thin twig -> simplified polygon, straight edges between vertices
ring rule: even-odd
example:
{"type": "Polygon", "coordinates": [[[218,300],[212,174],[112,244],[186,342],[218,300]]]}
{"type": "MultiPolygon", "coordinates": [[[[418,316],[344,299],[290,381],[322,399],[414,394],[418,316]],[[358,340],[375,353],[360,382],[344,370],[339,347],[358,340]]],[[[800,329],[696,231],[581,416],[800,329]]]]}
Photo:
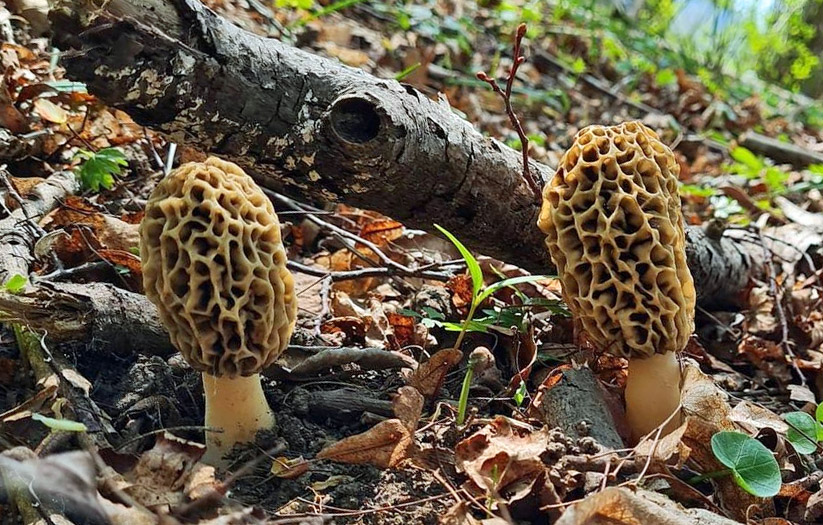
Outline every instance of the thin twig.
{"type": "Polygon", "coordinates": [[[337,282],[372,277],[391,277],[395,276],[410,277],[416,277],[442,281],[447,281],[451,278],[451,274],[420,269],[422,268],[412,269],[407,272],[402,269],[394,267],[375,267],[346,271],[328,271],[321,268],[313,267],[289,260],[286,265],[291,269],[309,275],[329,279],[333,282],[337,282]]]}
{"type": "Polygon", "coordinates": [[[529,185],[537,202],[542,202],[542,193],[539,185],[529,168],[529,139],[524,131],[520,121],[512,106],[512,89],[518,68],[526,61],[525,56],[521,55],[521,44],[527,28],[526,23],[521,23],[516,30],[514,45],[513,63],[506,79],[506,87],[504,92],[497,81],[485,72],[475,73],[478,79],[489,84],[493,91],[503,99],[507,115],[521,142],[521,149],[523,160],[523,177],[529,185]]]}

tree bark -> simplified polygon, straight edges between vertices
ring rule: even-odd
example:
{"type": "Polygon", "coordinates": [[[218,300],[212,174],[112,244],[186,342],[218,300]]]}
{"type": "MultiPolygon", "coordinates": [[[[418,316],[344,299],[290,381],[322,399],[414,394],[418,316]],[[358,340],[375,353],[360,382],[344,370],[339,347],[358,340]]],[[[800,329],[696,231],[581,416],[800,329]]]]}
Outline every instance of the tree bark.
{"type": "MultiPolygon", "coordinates": [[[[245,32],[193,0],[110,0],[100,11],[91,0],[60,0],[50,14],[56,43],[66,51],[62,60],[70,78],[87,83],[88,89],[110,105],[127,111],[136,121],[165,133],[173,140],[222,156],[244,167],[263,187],[318,201],[336,201],[380,211],[412,227],[430,230],[435,223],[445,226],[472,249],[540,274],[553,271],[541,233],[535,224],[541,205],[521,175],[521,154],[481,134],[451,111],[446,100],[432,101],[412,87],[390,80],[384,80],[286,45],[245,32]]],[[[736,295],[757,269],[745,247],[726,237],[719,242],[691,246],[689,264],[697,279],[700,301],[709,304],[736,295]]],[[[532,161],[530,170],[545,182],[552,172],[548,166],[532,161]]],[[[698,231],[689,238],[702,243],[706,238],[698,231]]]]}
{"type": "Polygon", "coordinates": [[[34,188],[30,197],[8,216],[0,220],[0,286],[10,278],[18,274],[28,278],[34,258],[34,245],[43,233],[37,229],[38,221],[55,207],[63,199],[77,190],[79,186],[75,175],[70,172],[59,172],[51,176],[34,188]]]}
{"type": "MultiPolygon", "coordinates": [[[[516,260],[532,270],[545,270],[550,264],[536,221],[539,209],[532,191],[521,176],[521,154],[483,135],[454,113],[445,99],[434,101],[410,86],[378,78],[278,42],[243,31],[194,0],[111,0],[92,22],[86,22],[98,9],[83,0],[62,0],[51,14],[56,43],[66,51],[62,62],[70,77],[86,83],[90,91],[112,106],[125,110],[137,121],[167,134],[171,139],[219,155],[242,166],[264,187],[318,201],[340,201],[385,212],[409,226],[430,229],[435,222],[454,232],[479,251],[505,260],[516,260]]],[[[549,178],[549,167],[532,161],[531,170],[540,179],[549,178]]]]}

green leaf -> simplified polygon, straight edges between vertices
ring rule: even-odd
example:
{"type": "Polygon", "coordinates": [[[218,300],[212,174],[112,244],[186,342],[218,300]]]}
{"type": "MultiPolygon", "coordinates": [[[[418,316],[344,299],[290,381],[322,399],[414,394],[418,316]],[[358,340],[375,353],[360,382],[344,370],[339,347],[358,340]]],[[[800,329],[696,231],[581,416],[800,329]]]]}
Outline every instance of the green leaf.
{"type": "Polygon", "coordinates": [[[79,150],[74,158],[82,158],[86,160],[75,169],[75,174],[79,178],[84,189],[88,189],[96,192],[100,190],[101,186],[106,189],[110,189],[113,185],[114,181],[114,175],[120,175],[122,166],[127,166],[128,163],[123,153],[119,150],[115,148],[105,148],[95,153],[84,150],[79,150]]]}
{"type": "MultiPolygon", "coordinates": [[[[493,320],[487,319],[483,319],[471,320],[466,323],[465,327],[465,331],[470,332],[488,333],[489,324],[490,326],[493,320]]],[[[464,323],[444,322],[430,320],[441,325],[446,331],[459,332],[463,331],[464,323]]]]}
{"type": "Polygon", "coordinates": [[[586,62],[580,57],[578,57],[572,62],[571,67],[572,71],[576,74],[580,74],[586,71],[586,62]]]}
{"type": "Polygon", "coordinates": [[[711,443],[713,453],[720,462],[731,470],[733,478],[742,489],[751,494],[758,497],[772,497],[779,492],[782,482],[779,466],[772,453],[763,444],[747,435],[736,432],[720,432],[712,436],[711,443]]]}
{"type": "Polygon", "coordinates": [[[783,416],[790,426],[785,436],[791,443],[797,452],[801,454],[810,454],[816,451],[817,447],[816,443],[819,425],[810,415],[804,412],[797,411],[788,413],[783,416]]]}
{"type": "Polygon", "coordinates": [[[471,253],[460,241],[444,228],[436,224],[434,226],[452,242],[458,250],[465,261],[469,270],[473,285],[473,297],[477,297],[483,285],[483,280],[482,271],[476,259],[471,253]]]}
{"type": "Polygon", "coordinates": [[[51,429],[70,432],[87,432],[87,427],[82,423],[64,419],[57,419],[45,416],[38,413],[33,413],[31,417],[32,419],[40,422],[51,429]]]}
{"type": "Polygon", "coordinates": [[[527,390],[525,382],[521,380],[520,384],[514,394],[514,400],[519,408],[522,404],[527,394],[527,390]]]}
{"type": "Polygon", "coordinates": [[[689,195],[697,197],[701,197],[705,198],[710,197],[716,194],[716,190],[714,188],[701,186],[690,184],[682,184],[680,187],[680,193],[684,195],[689,195]]]}
{"type": "Polygon", "coordinates": [[[515,277],[496,282],[485,288],[480,294],[476,296],[475,303],[479,304],[489,296],[503,288],[518,284],[534,282],[551,278],[551,276],[539,275],[531,275],[527,276],[523,276],[515,277]]]}
{"type": "Polygon", "coordinates": [[[786,191],[786,183],[790,175],[776,167],[771,166],[766,169],[763,177],[764,181],[771,190],[776,191],[786,191]]]}
{"type": "Polygon", "coordinates": [[[441,312],[438,311],[431,307],[427,306],[423,306],[422,309],[428,318],[438,320],[445,320],[445,315],[441,312]]]}
{"type": "Polygon", "coordinates": [[[401,81],[410,74],[416,70],[421,66],[421,62],[416,63],[411,65],[396,74],[394,78],[398,81],[401,81]]]}
{"type": "Polygon", "coordinates": [[[673,70],[669,69],[662,69],[656,74],[655,79],[655,83],[659,86],[666,86],[674,84],[677,80],[676,74],[673,70]]]}
{"type": "Polygon", "coordinates": [[[16,274],[9,278],[3,286],[4,290],[12,294],[18,294],[23,290],[27,283],[27,278],[20,274],[16,274]]]}
{"type": "Polygon", "coordinates": [[[749,150],[741,146],[738,146],[731,150],[730,154],[733,159],[754,171],[758,171],[764,168],[765,166],[764,162],[749,150]]]}
{"type": "Polygon", "coordinates": [[[822,403],[817,406],[815,413],[815,418],[819,423],[823,424],[823,403],[822,403]]]}

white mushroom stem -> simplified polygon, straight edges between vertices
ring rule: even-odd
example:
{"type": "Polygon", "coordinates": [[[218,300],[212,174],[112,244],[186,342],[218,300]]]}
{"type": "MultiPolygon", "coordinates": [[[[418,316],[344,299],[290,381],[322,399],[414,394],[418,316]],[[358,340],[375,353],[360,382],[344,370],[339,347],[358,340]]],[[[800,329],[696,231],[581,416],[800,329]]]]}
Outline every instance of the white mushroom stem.
{"type": "Polygon", "coordinates": [[[253,442],[258,431],[274,428],[275,417],[266,400],[261,384],[260,375],[256,374],[246,377],[225,378],[202,373],[205,398],[205,426],[209,429],[221,430],[222,432],[206,431],[207,451],[203,459],[206,464],[221,465],[224,457],[236,444],[253,442]]]}
{"type": "Polygon", "coordinates": [[[679,411],[680,400],[681,370],[675,351],[662,354],[655,354],[651,357],[629,359],[628,374],[625,393],[626,405],[626,417],[632,432],[632,437],[635,442],[656,429],[668,420],[661,433],[661,438],[674,430],[681,424],[681,417],[679,413],[672,415],[675,411],[679,411]]]}

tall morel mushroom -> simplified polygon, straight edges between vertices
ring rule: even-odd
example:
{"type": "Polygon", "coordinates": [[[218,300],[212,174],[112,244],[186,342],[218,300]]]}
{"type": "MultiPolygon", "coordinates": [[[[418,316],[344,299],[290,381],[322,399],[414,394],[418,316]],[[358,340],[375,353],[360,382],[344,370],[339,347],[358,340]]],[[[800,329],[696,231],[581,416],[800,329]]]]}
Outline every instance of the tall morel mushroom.
{"type": "Polygon", "coordinates": [[[150,196],[140,228],[141,254],[146,295],[157,307],[173,343],[190,365],[202,373],[206,405],[204,425],[223,431],[206,433],[206,462],[219,464],[224,456],[235,444],[252,441],[258,431],[273,427],[275,419],[262,390],[259,372],[273,362],[287,345],[295,324],[297,305],[292,277],[286,267],[286,255],[281,239],[279,222],[271,203],[250,177],[234,164],[210,157],[206,162],[185,164],[164,178],[150,196]]]}
{"type": "Polygon", "coordinates": [[[588,126],[578,133],[572,146],[564,155],[552,180],[545,188],[538,225],[547,236],[546,242],[561,279],[564,298],[589,340],[602,350],[626,357],[629,361],[626,395],[627,419],[636,440],[672,417],[663,432],[668,433],[679,425],[679,414],[673,415],[680,402],[680,370],[676,354],[684,348],[693,329],[696,289],[686,263],[684,230],[678,190],[679,167],[671,150],[660,141],[656,133],[639,122],[630,122],[614,127],[588,126]]]}

